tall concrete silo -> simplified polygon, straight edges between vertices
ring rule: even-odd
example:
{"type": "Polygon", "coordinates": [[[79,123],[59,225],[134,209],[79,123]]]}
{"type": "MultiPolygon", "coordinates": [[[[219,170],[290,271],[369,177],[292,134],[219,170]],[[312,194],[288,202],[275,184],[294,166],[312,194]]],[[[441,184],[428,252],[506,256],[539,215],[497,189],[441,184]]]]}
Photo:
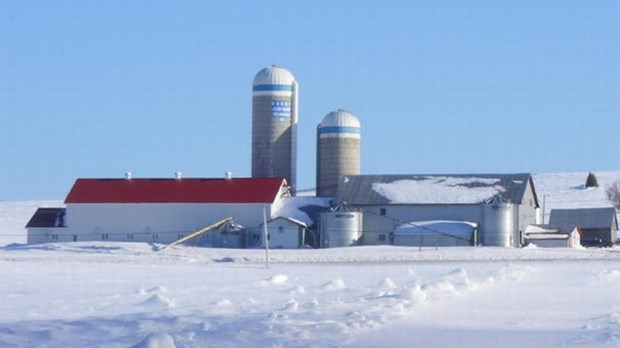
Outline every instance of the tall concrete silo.
{"type": "Polygon", "coordinates": [[[360,174],[360,122],[351,112],[340,109],[327,114],[317,128],[317,169],[316,178],[317,196],[334,196],[337,189],[339,179],[343,176],[360,174]]]}
{"type": "Polygon", "coordinates": [[[296,161],[298,105],[298,85],[293,76],[289,71],[281,67],[272,65],[259,71],[253,81],[252,106],[252,177],[284,177],[294,193],[296,188],[296,161]]]}

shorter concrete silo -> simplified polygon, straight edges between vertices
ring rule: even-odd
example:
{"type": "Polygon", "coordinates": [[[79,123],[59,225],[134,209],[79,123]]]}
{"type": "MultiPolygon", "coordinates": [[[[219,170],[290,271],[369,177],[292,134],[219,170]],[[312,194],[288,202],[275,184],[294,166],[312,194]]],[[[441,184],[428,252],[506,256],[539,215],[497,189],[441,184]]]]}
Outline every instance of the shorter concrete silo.
{"type": "Polygon", "coordinates": [[[503,247],[518,246],[518,236],[515,236],[515,205],[505,201],[499,196],[495,196],[494,198],[483,204],[482,211],[481,238],[482,245],[487,246],[499,246],[503,247]]]}
{"type": "Polygon", "coordinates": [[[360,212],[342,212],[336,211],[334,212],[326,212],[321,214],[320,221],[321,247],[326,248],[343,247],[357,245],[362,236],[363,218],[363,214],[360,212]]]}
{"type": "Polygon", "coordinates": [[[340,178],[345,175],[355,175],[360,174],[360,122],[351,112],[340,109],[327,114],[317,128],[317,169],[316,178],[317,196],[324,196],[329,197],[335,195],[340,178]]]}

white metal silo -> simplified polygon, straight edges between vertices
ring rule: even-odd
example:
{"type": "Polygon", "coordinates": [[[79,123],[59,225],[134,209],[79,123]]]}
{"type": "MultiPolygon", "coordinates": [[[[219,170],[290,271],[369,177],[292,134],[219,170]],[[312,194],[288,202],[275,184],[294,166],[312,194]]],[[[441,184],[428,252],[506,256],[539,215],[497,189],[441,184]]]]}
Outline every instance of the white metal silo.
{"type": "Polygon", "coordinates": [[[340,109],[327,114],[317,128],[317,151],[316,178],[317,196],[334,196],[340,178],[347,175],[355,175],[360,174],[360,143],[361,139],[360,130],[361,126],[359,121],[353,113],[340,109]]]}
{"type": "Polygon", "coordinates": [[[289,71],[281,67],[272,65],[259,71],[253,81],[252,106],[252,177],[284,177],[294,193],[296,187],[296,160],[298,105],[298,85],[293,76],[289,71]]]}
{"type": "Polygon", "coordinates": [[[357,245],[362,237],[363,219],[363,213],[359,212],[336,211],[330,212],[321,213],[320,222],[321,247],[325,248],[344,247],[357,245]]]}
{"type": "Polygon", "coordinates": [[[484,204],[482,209],[481,242],[483,246],[499,246],[503,247],[518,246],[519,239],[515,232],[515,205],[505,201],[499,196],[497,196],[484,204]]]}

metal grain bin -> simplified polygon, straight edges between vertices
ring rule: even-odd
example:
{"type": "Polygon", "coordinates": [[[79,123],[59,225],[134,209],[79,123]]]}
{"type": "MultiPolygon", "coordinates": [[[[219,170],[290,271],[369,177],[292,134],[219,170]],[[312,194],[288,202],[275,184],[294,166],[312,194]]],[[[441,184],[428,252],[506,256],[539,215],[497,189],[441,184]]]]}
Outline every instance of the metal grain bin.
{"type": "Polygon", "coordinates": [[[357,245],[362,235],[363,219],[363,214],[360,212],[327,212],[321,214],[321,247],[327,248],[353,246],[357,245]]]}
{"type": "Polygon", "coordinates": [[[514,237],[515,229],[515,205],[505,202],[499,195],[484,204],[483,203],[481,234],[481,241],[483,246],[496,246],[507,247],[514,246],[518,238],[514,237]]]}

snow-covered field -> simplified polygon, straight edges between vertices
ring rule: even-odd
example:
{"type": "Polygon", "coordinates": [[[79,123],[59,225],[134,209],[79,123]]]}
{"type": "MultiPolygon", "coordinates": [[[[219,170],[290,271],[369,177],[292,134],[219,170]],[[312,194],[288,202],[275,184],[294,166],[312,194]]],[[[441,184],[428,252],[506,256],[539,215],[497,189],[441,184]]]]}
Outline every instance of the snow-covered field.
{"type": "MultiPolygon", "coordinates": [[[[0,347],[396,347],[620,347],[620,248],[596,249],[514,249],[474,247],[454,248],[362,247],[314,250],[270,250],[270,269],[266,268],[264,251],[181,247],[161,252],[150,244],[87,242],[26,246],[24,225],[41,202],[1,202],[0,209],[0,347]]],[[[60,206],[62,202],[45,202],[45,205],[60,206]]],[[[554,192],[548,184],[540,184],[550,192],[554,192]]]]}
{"type": "Polygon", "coordinates": [[[587,250],[472,248],[423,249],[396,247],[369,247],[296,251],[286,250],[271,251],[270,269],[265,268],[263,251],[182,247],[174,250],[158,251],[146,244],[92,242],[31,246],[7,245],[0,252],[1,282],[0,347],[125,347],[161,343],[158,347],[277,347],[304,346],[402,347],[427,346],[497,347],[499,341],[503,347],[540,347],[617,347],[620,342],[620,249],[587,250]]]}

